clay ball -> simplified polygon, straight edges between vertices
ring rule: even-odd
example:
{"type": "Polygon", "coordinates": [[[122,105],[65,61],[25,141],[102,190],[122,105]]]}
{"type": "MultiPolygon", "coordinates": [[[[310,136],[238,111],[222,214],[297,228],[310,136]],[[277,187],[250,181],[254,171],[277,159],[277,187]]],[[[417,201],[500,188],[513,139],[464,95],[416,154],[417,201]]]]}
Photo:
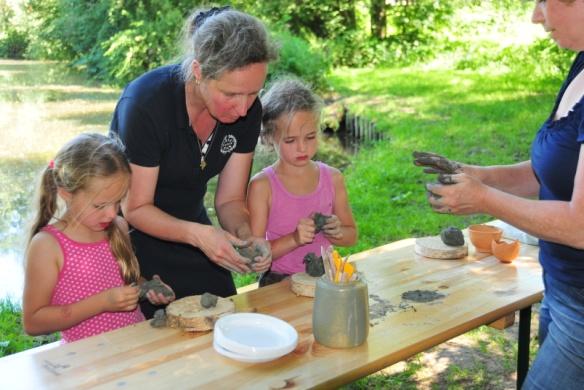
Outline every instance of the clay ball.
{"type": "Polygon", "coordinates": [[[442,230],[440,234],[441,239],[444,244],[450,246],[462,246],[465,242],[464,237],[461,230],[457,228],[453,227],[449,227],[442,230]]]}

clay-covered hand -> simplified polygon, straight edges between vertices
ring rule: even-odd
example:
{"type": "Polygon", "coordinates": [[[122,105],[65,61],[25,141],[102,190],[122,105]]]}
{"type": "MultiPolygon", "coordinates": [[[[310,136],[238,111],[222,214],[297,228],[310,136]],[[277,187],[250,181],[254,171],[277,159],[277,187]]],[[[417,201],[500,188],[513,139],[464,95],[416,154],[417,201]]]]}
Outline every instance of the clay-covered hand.
{"type": "Polygon", "coordinates": [[[315,224],[313,218],[302,218],[299,222],[295,231],[293,235],[294,240],[298,246],[305,245],[313,242],[315,235],[315,224]]]}
{"type": "Polygon", "coordinates": [[[330,238],[337,239],[342,239],[343,235],[341,227],[342,225],[340,219],[336,215],[332,214],[328,218],[323,230],[324,235],[330,238]]]}
{"type": "Polygon", "coordinates": [[[160,289],[149,289],[146,294],[147,299],[154,305],[165,305],[175,300],[175,296],[174,292],[171,287],[163,282],[158,275],[153,275],[153,279],[160,283],[164,287],[164,292],[160,291],[160,289]]]}
{"type": "Polygon", "coordinates": [[[414,165],[424,167],[424,173],[431,173],[454,174],[462,172],[462,165],[459,163],[437,154],[429,152],[423,152],[413,151],[414,165]]]}
{"type": "Polygon", "coordinates": [[[247,273],[251,271],[247,261],[237,253],[232,244],[241,246],[245,246],[247,242],[239,239],[233,235],[219,228],[211,226],[205,226],[202,234],[197,237],[196,246],[200,248],[207,256],[212,261],[222,267],[234,272],[243,273],[247,273]]]}
{"type": "Polygon", "coordinates": [[[137,307],[139,296],[139,288],[135,286],[128,285],[124,286],[116,287],[105,290],[101,293],[103,298],[104,311],[108,312],[131,311],[137,307]]]}
{"type": "Polygon", "coordinates": [[[433,210],[440,213],[447,213],[461,215],[480,213],[485,212],[484,207],[485,203],[484,201],[489,187],[485,185],[479,180],[467,174],[457,174],[452,176],[452,184],[430,183],[425,184],[428,192],[428,200],[433,210]]]}
{"type": "Polygon", "coordinates": [[[251,262],[251,267],[254,272],[263,272],[267,271],[270,267],[272,260],[272,256],[271,247],[268,241],[263,238],[251,236],[246,241],[250,241],[253,247],[256,248],[256,251],[259,255],[255,257],[252,263],[251,262]]]}

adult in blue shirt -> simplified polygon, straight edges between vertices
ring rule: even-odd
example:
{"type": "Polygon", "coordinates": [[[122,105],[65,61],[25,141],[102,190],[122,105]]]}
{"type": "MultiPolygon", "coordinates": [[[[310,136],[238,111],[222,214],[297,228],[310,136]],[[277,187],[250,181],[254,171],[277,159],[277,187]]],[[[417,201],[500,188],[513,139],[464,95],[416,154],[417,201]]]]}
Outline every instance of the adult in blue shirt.
{"type": "MultiPolygon", "coordinates": [[[[270,267],[271,255],[267,253],[251,265],[233,249],[232,243],[241,244],[243,239],[270,248],[265,239],[251,236],[248,211],[245,204],[248,180],[261,122],[261,106],[258,96],[266,78],[268,62],[276,58],[276,52],[264,25],[256,18],[228,7],[194,11],[185,25],[186,50],[181,63],[158,68],[146,73],[127,85],[118,101],[111,125],[111,131],[119,136],[125,145],[131,164],[132,173],[131,186],[127,199],[122,206],[123,213],[134,229],[131,235],[142,273],[147,279],[157,274],[174,289],[177,298],[209,292],[221,296],[234,295],[236,291],[230,272],[263,272],[270,267]],[[215,208],[221,228],[212,226],[204,204],[208,181],[219,174],[215,198],[215,208]]],[[[141,307],[146,317],[152,317],[155,308],[145,302],[141,307]]]]}
{"type": "Polygon", "coordinates": [[[491,215],[535,236],[540,239],[540,260],[544,273],[545,296],[541,306],[539,335],[540,349],[523,385],[523,389],[581,389],[584,382],[584,146],[584,23],[584,0],[550,0],[536,2],[531,21],[541,24],[559,46],[578,52],[549,117],[542,125],[532,144],[531,159],[514,165],[481,167],[462,164],[434,154],[415,153],[415,164],[426,167],[425,172],[442,173],[441,181],[456,183],[451,185],[427,184],[429,202],[436,212],[462,214],[481,213],[491,215]]]}

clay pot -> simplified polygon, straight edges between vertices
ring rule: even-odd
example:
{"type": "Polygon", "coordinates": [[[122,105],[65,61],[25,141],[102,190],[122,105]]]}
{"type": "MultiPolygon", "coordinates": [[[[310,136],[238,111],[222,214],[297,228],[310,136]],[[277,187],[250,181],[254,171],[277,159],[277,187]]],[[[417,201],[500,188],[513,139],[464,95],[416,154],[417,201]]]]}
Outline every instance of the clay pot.
{"type": "Polygon", "coordinates": [[[489,225],[477,224],[479,225],[472,225],[468,228],[470,239],[473,244],[478,252],[482,252],[491,253],[491,243],[494,241],[499,241],[502,236],[502,230],[497,227],[489,225]]]}
{"type": "Polygon", "coordinates": [[[519,255],[520,245],[519,241],[515,240],[512,242],[508,242],[501,240],[499,241],[492,241],[491,248],[493,255],[503,263],[510,263],[519,255]]]}

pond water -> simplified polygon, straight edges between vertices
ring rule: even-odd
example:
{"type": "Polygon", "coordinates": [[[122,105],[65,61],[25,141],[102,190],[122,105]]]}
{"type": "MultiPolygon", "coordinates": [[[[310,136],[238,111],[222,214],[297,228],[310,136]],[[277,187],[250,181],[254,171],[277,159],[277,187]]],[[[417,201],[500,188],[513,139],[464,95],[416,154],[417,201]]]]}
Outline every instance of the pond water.
{"type": "Polygon", "coordinates": [[[37,176],[41,169],[64,143],[79,133],[88,131],[106,133],[120,89],[92,85],[81,75],[70,70],[61,64],[52,62],[0,60],[0,146],[0,230],[0,300],[8,297],[15,302],[21,302],[24,275],[23,268],[23,254],[27,234],[26,229],[37,176]]]}

